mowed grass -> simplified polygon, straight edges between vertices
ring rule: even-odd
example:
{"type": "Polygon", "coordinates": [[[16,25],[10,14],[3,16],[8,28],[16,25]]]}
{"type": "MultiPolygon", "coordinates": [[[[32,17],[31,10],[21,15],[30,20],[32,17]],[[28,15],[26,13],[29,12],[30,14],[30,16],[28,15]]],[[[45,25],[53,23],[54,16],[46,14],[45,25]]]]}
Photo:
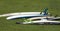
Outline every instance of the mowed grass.
{"type": "MultiPolygon", "coordinates": [[[[2,14],[14,12],[24,12],[28,11],[26,12],[30,11],[28,12],[33,11],[31,12],[41,11],[45,8],[47,7],[49,10],[48,12],[52,13],[54,15],[59,15],[60,16],[59,12],[60,14],[60,0],[0,0],[0,14],[2,14]]],[[[0,31],[60,31],[60,25],[26,25],[16,24],[16,21],[21,21],[21,19],[13,20],[6,20],[6,17],[1,17],[0,20],[0,31]]]]}

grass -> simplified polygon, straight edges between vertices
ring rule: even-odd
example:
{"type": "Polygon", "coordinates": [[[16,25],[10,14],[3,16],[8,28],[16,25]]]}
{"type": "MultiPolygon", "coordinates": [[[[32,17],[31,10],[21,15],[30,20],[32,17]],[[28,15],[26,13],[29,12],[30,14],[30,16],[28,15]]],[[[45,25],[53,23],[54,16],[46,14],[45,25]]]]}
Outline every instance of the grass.
{"type": "MultiPolygon", "coordinates": [[[[23,12],[28,11],[33,11],[34,12],[44,10],[42,9],[47,7],[49,10],[48,12],[52,13],[53,15],[57,15],[56,14],[60,16],[59,12],[60,14],[60,0],[0,0],[0,14],[2,14],[14,12],[21,12],[25,11],[23,12]]],[[[14,20],[8,20],[4,19],[7,17],[3,17],[1,18],[0,19],[0,31],[58,31],[56,30],[60,31],[60,25],[26,25],[16,24],[15,25],[16,21],[20,21],[20,19],[14,20]]]]}

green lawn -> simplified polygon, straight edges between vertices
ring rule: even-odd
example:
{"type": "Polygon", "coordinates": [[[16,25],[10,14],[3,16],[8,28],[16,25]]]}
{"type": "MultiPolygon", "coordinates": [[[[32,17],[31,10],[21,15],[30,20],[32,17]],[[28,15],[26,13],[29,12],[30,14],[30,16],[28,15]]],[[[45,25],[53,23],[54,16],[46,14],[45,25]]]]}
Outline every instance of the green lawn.
{"type": "MultiPolygon", "coordinates": [[[[50,10],[48,12],[52,13],[53,15],[57,15],[56,14],[60,16],[59,12],[60,14],[60,0],[0,0],[0,14],[2,14],[14,12],[21,12],[25,11],[23,12],[27,11],[31,11],[35,12],[38,11],[42,11],[44,7],[45,9],[46,7],[50,10]]],[[[14,20],[6,20],[6,17],[2,17],[1,19],[0,17],[0,31],[60,31],[60,25],[27,25],[15,24],[17,20],[18,21],[22,21],[20,19],[14,20]]]]}

